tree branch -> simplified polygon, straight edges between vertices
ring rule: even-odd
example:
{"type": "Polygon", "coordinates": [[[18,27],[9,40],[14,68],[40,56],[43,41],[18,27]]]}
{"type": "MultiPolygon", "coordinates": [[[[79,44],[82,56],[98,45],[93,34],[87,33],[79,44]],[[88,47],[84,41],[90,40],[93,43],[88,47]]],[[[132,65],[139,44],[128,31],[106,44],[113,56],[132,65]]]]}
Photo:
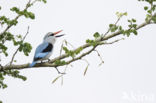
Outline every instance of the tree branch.
{"type": "MultiPolygon", "coordinates": [[[[111,28],[109,27],[105,34],[101,36],[104,37],[110,32],[111,28]]],[[[114,24],[114,25],[118,25],[117,24],[120,20],[123,15],[121,16],[119,16],[117,20],[114,24]]]]}
{"type": "MultiPolygon", "coordinates": [[[[26,10],[38,1],[40,0],[34,0],[32,3],[31,0],[29,0],[26,5],[24,9],[22,10],[25,11],[26,10]]],[[[9,25],[8,25],[5,30],[1,33],[0,34],[0,35],[3,34],[9,30],[13,25],[13,24],[9,25]]],[[[21,16],[24,16],[20,14],[18,14],[13,20],[17,21],[21,16]]]]}
{"type": "MultiPolygon", "coordinates": [[[[117,32],[111,34],[104,37],[100,38],[96,40],[97,44],[98,45],[91,47],[93,46],[88,43],[85,44],[81,46],[76,49],[72,50],[74,51],[78,50],[80,48],[87,49],[85,48],[92,47],[90,50],[84,53],[77,57],[71,59],[71,60],[65,62],[67,63],[63,65],[65,65],[69,64],[75,61],[79,60],[89,54],[93,51],[94,51],[96,47],[100,45],[111,44],[116,42],[120,40],[118,40],[108,43],[103,42],[110,39],[111,39],[117,36],[122,34],[122,32],[121,31],[117,31],[117,32]]],[[[37,64],[36,63],[35,67],[55,67],[64,66],[62,65],[56,65],[54,62],[57,60],[61,60],[69,57],[69,55],[65,54],[62,55],[53,59],[49,62],[37,64]]],[[[1,69],[8,70],[14,69],[19,70],[29,68],[29,63],[25,64],[17,65],[13,65],[13,64],[8,66],[0,67],[0,71],[1,69]]],[[[136,30],[138,30],[150,24],[151,24],[151,19],[147,20],[149,21],[144,22],[141,24],[137,26],[136,30]]],[[[156,13],[153,13],[155,14],[151,17],[156,16],[156,13]]]]}
{"type": "MultiPolygon", "coordinates": [[[[8,25],[5,30],[0,34],[2,34],[8,31],[13,25],[12,23],[12,25],[8,25]]],[[[26,5],[26,6],[23,11],[28,9],[30,6],[29,7],[31,0],[29,0],[27,4],[26,5]]],[[[18,14],[13,20],[17,21],[19,18],[20,17],[23,15],[18,14]]]]}

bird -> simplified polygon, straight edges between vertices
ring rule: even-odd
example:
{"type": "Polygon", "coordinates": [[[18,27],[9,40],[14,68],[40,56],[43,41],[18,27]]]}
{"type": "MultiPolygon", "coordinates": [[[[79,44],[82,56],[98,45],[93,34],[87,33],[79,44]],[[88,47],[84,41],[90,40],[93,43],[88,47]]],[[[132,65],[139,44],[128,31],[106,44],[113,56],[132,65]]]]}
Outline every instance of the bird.
{"type": "Polygon", "coordinates": [[[35,66],[38,61],[41,61],[41,63],[43,59],[44,60],[48,59],[49,61],[49,58],[52,54],[54,45],[56,41],[56,38],[63,36],[64,36],[64,34],[60,35],[56,35],[61,32],[63,31],[62,30],[55,32],[49,32],[44,36],[43,41],[40,45],[38,45],[35,51],[34,57],[32,63],[28,66],[31,67],[35,66]]]}

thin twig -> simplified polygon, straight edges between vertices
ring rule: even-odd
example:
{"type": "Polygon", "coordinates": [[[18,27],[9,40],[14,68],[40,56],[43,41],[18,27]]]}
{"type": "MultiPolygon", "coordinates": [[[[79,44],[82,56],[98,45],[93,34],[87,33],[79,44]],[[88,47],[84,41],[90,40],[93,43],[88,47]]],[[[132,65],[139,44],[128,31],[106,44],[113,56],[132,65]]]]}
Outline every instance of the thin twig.
{"type": "MultiPolygon", "coordinates": [[[[10,64],[11,67],[13,61],[14,61],[15,56],[19,50],[20,46],[16,49],[16,50],[12,57],[10,64]]],[[[22,43],[24,41],[29,32],[29,27],[28,25],[27,31],[25,35],[22,40],[22,43]]]]}
{"type": "Polygon", "coordinates": [[[74,50],[75,48],[72,44],[65,40],[65,42],[68,44],[66,45],[70,45],[74,50]]]}
{"type": "Polygon", "coordinates": [[[86,62],[87,64],[87,65],[84,71],[83,75],[85,76],[88,70],[89,65],[90,65],[88,61],[85,59],[80,59],[86,62]]]}
{"type": "Polygon", "coordinates": [[[93,47],[88,51],[84,53],[79,56],[72,59],[66,62],[66,64],[69,64],[73,62],[74,61],[79,60],[85,56],[91,53],[98,45],[97,45],[93,47]]]}
{"type": "Polygon", "coordinates": [[[65,40],[63,40],[61,46],[60,52],[60,56],[61,56],[63,48],[63,44],[65,40]]]}
{"type": "Polygon", "coordinates": [[[99,58],[100,58],[101,62],[99,65],[100,67],[104,62],[104,61],[102,57],[98,51],[99,50],[93,50],[97,52],[95,53],[97,53],[99,58]]]}
{"type": "MultiPolygon", "coordinates": [[[[111,28],[109,26],[109,28],[104,35],[100,36],[103,38],[108,34],[111,28]]],[[[119,16],[117,20],[114,24],[114,25],[118,25],[117,24],[120,20],[122,16],[120,16],[120,18],[119,16]]]]}
{"type": "Polygon", "coordinates": [[[59,71],[57,67],[54,68],[57,70],[58,74],[63,74],[63,75],[67,73],[63,72],[63,73],[59,71]]]}
{"type": "Polygon", "coordinates": [[[64,39],[62,42],[61,48],[60,51],[60,56],[61,56],[64,45],[65,42],[65,44],[67,45],[65,46],[70,45],[74,50],[75,48],[72,44],[68,42],[64,39]]]}
{"type": "Polygon", "coordinates": [[[31,3],[29,4],[32,5],[41,0],[35,0],[31,3]]]}
{"type": "Polygon", "coordinates": [[[61,85],[63,85],[64,77],[64,75],[66,74],[67,67],[69,66],[67,64],[66,66],[63,73],[65,74],[64,74],[62,74],[61,81],[61,85]]]}
{"type": "Polygon", "coordinates": [[[106,42],[103,44],[111,44],[121,41],[119,40],[124,40],[124,38],[120,38],[122,39],[118,39],[111,42],[106,42]]]}

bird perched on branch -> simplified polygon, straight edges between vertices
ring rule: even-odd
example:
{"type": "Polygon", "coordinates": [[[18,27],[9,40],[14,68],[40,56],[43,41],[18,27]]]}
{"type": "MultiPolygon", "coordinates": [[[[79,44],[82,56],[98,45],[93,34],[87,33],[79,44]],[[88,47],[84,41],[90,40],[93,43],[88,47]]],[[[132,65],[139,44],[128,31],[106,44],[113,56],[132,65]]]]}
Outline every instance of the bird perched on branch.
{"type": "Polygon", "coordinates": [[[53,51],[53,47],[56,40],[56,38],[63,36],[65,34],[59,35],[55,35],[61,32],[62,30],[55,32],[54,33],[50,32],[45,35],[43,39],[43,41],[36,49],[33,61],[29,66],[30,67],[36,66],[34,65],[39,61],[45,60],[50,58],[48,57],[52,56],[51,55],[53,51]]]}

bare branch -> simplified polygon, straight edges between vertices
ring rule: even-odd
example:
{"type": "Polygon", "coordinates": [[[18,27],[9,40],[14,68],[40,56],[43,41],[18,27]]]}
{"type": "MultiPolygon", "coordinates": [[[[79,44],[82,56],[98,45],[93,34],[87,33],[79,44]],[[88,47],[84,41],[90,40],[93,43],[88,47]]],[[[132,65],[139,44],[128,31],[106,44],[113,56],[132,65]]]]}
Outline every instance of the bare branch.
{"type": "Polygon", "coordinates": [[[58,74],[62,74],[63,75],[67,73],[63,72],[63,73],[59,71],[57,67],[54,68],[57,70],[58,74]]]}
{"type": "Polygon", "coordinates": [[[99,59],[100,57],[101,63],[98,65],[100,66],[104,63],[104,59],[103,61],[102,57],[98,51],[99,50],[94,50],[98,55],[99,59]]]}
{"type": "Polygon", "coordinates": [[[87,63],[87,67],[85,69],[83,75],[84,73],[84,77],[85,76],[88,70],[89,65],[90,65],[88,61],[85,59],[80,59],[86,62],[87,63]]]}

